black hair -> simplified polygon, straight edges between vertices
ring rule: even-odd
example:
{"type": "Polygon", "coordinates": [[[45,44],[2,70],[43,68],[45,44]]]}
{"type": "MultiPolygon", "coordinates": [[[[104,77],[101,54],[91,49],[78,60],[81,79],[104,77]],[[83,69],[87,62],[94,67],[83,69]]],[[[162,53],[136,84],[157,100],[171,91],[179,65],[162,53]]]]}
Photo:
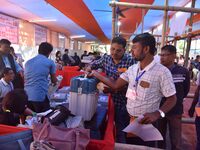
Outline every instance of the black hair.
{"type": "Polygon", "coordinates": [[[143,47],[148,46],[149,46],[150,49],[149,50],[150,54],[154,55],[156,52],[157,51],[156,46],[156,41],[154,37],[154,36],[147,32],[144,33],[136,35],[134,39],[133,38],[132,43],[136,43],[139,42],[143,47]]]}
{"type": "Polygon", "coordinates": [[[58,56],[59,52],[61,55],[61,52],[59,51],[57,51],[55,55],[56,55],[57,58],[58,56]]]}
{"type": "Polygon", "coordinates": [[[39,46],[38,52],[39,54],[43,54],[43,55],[47,56],[52,52],[53,48],[53,47],[50,43],[46,42],[42,42],[39,46]]]}
{"type": "Polygon", "coordinates": [[[1,39],[0,41],[0,45],[3,44],[11,45],[11,42],[7,39],[1,39]]]}
{"type": "Polygon", "coordinates": [[[70,50],[66,49],[65,48],[65,52],[68,52],[70,50]]]}
{"type": "Polygon", "coordinates": [[[126,42],[127,44],[126,39],[123,39],[125,38],[118,36],[120,37],[115,37],[113,38],[111,43],[114,44],[112,43],[116,43],[122,45],[124,49],[126,46],[126,42]]]}
{"type": "Polygon", "coordinates": [[[162,47],[161,50],[163,50],[167,51],[172,54],[176,54],[177,51],[175,46],[171,45],[166,45],[162,47]]]}
{"type": "Polygon", "coordinates": [[[3,98],[2,105],[3,109],[9,110],[10,112],[14,113],[23,114],[26,108],[28,101],[28,97],[26,93],[23,89],[17,89],[13,90],[7,93],[5,97],[3,98]]]}
{"type": "Polygon", "coordinates": [[[3,69],[3,71],[2,75],[4,76],[4,75],[9,73],[9,71],[13,69],[7,67],[3,69]]]}

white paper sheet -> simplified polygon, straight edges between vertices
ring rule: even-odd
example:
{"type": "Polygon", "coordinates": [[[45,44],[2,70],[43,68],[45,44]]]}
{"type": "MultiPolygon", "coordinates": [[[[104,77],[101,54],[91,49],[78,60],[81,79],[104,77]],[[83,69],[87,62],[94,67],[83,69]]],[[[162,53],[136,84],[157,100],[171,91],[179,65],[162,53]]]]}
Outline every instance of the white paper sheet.
{"type": "Polygon", "coordinates": [[[151,124],[140,124],[139,122],[143,117],[144,116],[140,116],[127,126],[123,131],[128,133],[132,133],[136,135],[145,141],[152,141],[163,140],[163,138],[160,132],[151,124]]]}

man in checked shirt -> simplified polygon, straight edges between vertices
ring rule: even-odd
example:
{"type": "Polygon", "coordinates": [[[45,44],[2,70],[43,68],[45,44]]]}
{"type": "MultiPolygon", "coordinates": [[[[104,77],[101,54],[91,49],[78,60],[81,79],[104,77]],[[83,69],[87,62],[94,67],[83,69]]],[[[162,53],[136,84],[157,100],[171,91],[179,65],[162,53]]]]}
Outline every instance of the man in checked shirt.
{"type": "MultiPolygon", "coordinates": [[[[91,65],[87,67],[86,71],[90,72],[94,69],[103,68],[103,69],[108,77],[113,80],[117,80],[122,72],[124,71],[121,70],[125,70],[127,69],[136,62],[132,57],[125,53],[126,41],[124,38],[120,37],[116,37],[112,39],[110,51],[110,55],[105,55],[100,59],[96,61],[94,61],[91,65]]],[[[124,132],[122,131],[129,123],[129,119],[130,121],[129,115],[126,109],[126,105],[127,101],[126,96],[125,96],[127,88],[123,88],[123,90],[114,91],[111,93],[115,106],[115,115],[116,135],[116,142],[122,143],[126,143],[126,136],[124,132]]]]}
{"type": "MultiPolygon", "coordinates": [[[[96,71],[92,71],[88,76],[94,76],[115,90],[123,87],[128,84],[128,89],[126,94],[127,100],[127,110],[132,119],[139,117],[144,117],[138,122],[144,124],[149,124],[154,123],[160,118],[164,118],[166,113],[174,107],[176,103],[176,92],[171,73],[170,73],[169,69],[165,67],[159,63],[155,62],[154,55],[156,51],[156,46],[155,48],[156,43],[155,39],[152,34],[147,33],[143,33],[136,36],[132,41],[133,45],[132,48],[132,54],[139,63],[131,66],[126,72],[122,73],[118,79],[114,82],[107,78],[102,76],[96,71]],[[162,97],[167,98],[163,105],[159,108],[162,97]]],[[[155,146],[155,143],[142,142],[143,145],[151,146],[155,146]]]]}

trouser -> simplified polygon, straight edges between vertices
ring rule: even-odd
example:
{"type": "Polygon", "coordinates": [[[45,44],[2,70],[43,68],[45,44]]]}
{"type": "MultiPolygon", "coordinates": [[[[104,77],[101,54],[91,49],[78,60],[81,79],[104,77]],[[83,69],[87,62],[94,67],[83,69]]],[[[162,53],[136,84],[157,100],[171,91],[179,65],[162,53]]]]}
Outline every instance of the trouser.
{"type": "Polygon", "coordinates": [[[37,113],[44,112],[50,109],[50,106],[48,97],[46,96],[44,101],[42,102],[29,101],[28,104],[28,108],[29,108],[35,112],[37,113]]]}
{"type": "Polygon", "coordinates": [[[119,108],[117,107],[115,107],[115,117],[116,133],[116,142],[119,143],[126,143],[126,133],[122,131],[126,126],[128,126],[130,118],[126,108],[126,106],[123,106],[119,108]]]}
{"type": "Polygon", "coordinates": [[[158,120],[158,128],[162,135],[164,139],[163,141],[159,141],[158,143],[158,147],[161,148],[165,149],[166,147],[166,141],[167,125],[169,128],[169,135],[170,139],[171,147],[172,150],[181,150],[181,128],[182,130],[181,123],[181,119],[182,115],[170,115],[172,116],[167,116],[164,118],[158,120]]]}
{"type": "Polygon", "coordinates": [[[196,150],[200,150],[200,117],[196,116],[195,123],[196,128],[197,140],[196,150]]]}

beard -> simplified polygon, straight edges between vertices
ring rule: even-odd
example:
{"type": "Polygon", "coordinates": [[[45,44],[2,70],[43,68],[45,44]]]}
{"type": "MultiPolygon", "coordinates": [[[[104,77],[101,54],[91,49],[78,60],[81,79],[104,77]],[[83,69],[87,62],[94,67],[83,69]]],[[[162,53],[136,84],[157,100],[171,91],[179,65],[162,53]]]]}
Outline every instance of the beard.
{"type": "Polygon", "coordinates": [[[142,54],[141,52],[140,56],[136,57],[135,58],[136,61],[142,61],[146,56],[142,50],[142,54]]]}

